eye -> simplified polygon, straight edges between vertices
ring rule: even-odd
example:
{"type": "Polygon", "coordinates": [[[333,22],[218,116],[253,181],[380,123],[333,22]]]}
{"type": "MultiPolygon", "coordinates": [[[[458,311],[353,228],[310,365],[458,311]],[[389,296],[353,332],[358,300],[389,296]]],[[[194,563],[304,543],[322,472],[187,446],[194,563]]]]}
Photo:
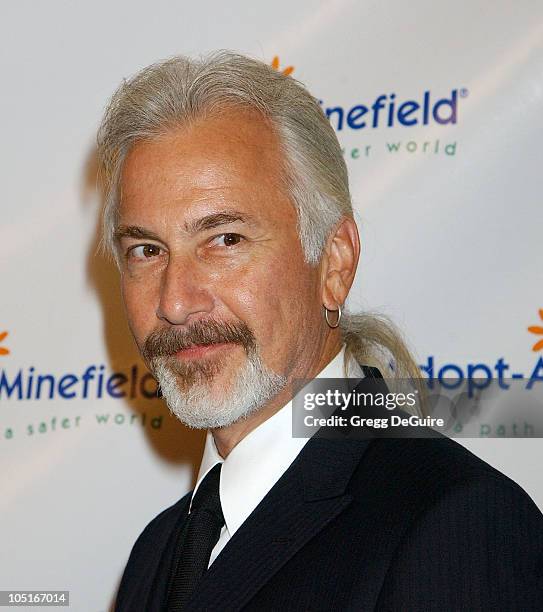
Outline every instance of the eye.
{"type": "Polygon", "coordinates": [[[158,256],[162,250],[159,246],[152,244],[146,244],[144,245],[138,245],[130,248],[127,253],[128,257],[137,260],[143,260],[152,258],[158,256]]]}
{"type": "Polygon", "coordinates": [[[212,242],[221,246],[225,246],[227,247],[234,246],[240,242],[244,238],[240,234],[234,233],[225,233],[220,235],[213,238],[212,242]]]}

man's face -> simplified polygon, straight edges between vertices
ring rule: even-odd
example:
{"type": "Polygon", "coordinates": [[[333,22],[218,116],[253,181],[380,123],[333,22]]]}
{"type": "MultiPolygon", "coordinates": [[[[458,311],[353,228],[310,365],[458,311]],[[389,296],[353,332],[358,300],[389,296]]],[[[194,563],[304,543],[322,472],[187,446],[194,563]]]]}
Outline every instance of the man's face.
{"type": "MultiPolygon", "coordinates": [[[[283,388],[290,376],[303,375],[303,363],[321,324],[321,306],[318,269],[306,265],[296,229],[296,211],[281,186],[281,154],[275,136],[263,120],[252,112],[238,110],[173,131],[152,141],[138,143],[130,150],[123,168],[117,242],[121,263],[123,296],[131,329],[143,356],[164,387],[168,381],[181,395],[190,394],[192,406],[201,401],[210,410],[227,410],[237,396],[253,410],[283,388]],[[254,396],[259,383],[267,388],[267,396],[254,396]]],[[[193,419],[189,424],[203,427],[230,424],[232,415],[221,420],[193,419]]]]}

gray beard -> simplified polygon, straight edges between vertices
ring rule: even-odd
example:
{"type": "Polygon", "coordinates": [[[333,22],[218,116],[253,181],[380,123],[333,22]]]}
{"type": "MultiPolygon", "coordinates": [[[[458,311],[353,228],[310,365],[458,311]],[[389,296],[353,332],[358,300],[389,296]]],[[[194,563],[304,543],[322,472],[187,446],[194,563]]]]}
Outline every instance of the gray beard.
{"type": "Polygon", "coordinates": [[[152,370],[159,384],[163,396],[172,414],[190,428],[203,429],[226,427],[252,414],[283,390],[287,382],[287,378],[274,372],[267,368],[255,350],[249,350],[245,364],[237,373],[228,390],[214,394],[209,390],[213,375],[206,380],[201,376],[196,376],[187,384],[183,384],[168,357],[158,357],[153,359],[152,370]]]}

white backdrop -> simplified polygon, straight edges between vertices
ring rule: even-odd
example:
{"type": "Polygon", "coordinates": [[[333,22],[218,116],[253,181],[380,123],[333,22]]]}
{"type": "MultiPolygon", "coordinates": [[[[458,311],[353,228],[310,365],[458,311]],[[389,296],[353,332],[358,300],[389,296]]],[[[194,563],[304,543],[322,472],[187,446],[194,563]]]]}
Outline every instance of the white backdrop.
{"type": "MultiPolygon", "coordinates": [[[[531,350],[542,337],[526,328],[543,324],[542,209],[540,197],[543,72],[543,4],[533,1],[381,2],[340,0],[258,3],[242,0],[228,2],[121,1],[88,3],[52,1],[45,3],[21,1],[5,5],[1,22],[2,115],[2,234],[4,247],[0,262],[0,380],[1,532],[0,589],[70,589],[73,610],[95,612],[108,609],[132,544],[147,522],[189,489],[200,458],[202,436],[187,433],[152,396],[153,389],[136,354],[123,317],[114,269],[95,256],[98,205],[94,137],[105,103],[121,79],[153,61],[178,53],[196,54],[224,47],[248,53],[268,62],[278,55],[280,70],[289,66],[329,110],[347,158],[364,248],[350,306],[377,309],[392,316],[404,330],[424,366],[432,357],[436,371],[450,364],[466,372],[469,364],[485,364],[494,371],[499,358],[515,373],[543,375],[543,349],[531,350]],[[403,126],[396,117],[402,102],[423,102],[427,91],[431,104],[446,99],[436,112],[442,123],[412,106],[403,126]],[[373,128],[372,106],[380,95],[384,105],[373,128]],[[395,102],[395,125],[387,126],[390,101],[395,102]]],[[[542,508],[543,490],[538,467],[543,457],[540,439],[461,441],[522,485],[542,508]]]]}

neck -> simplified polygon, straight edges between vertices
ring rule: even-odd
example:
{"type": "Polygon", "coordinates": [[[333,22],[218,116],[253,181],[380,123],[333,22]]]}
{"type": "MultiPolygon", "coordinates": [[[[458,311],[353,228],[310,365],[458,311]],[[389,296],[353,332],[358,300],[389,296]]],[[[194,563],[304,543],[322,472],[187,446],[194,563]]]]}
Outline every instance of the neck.
{"type": "Polygon", "coordinates": [[[292,398],[293,394],[292,390],[294,378],[313,379],[341,350],[341,341],[339,333],[330,334],[329,339],[316,359],[303,366],[294,369],[289,375],[287,385],[280,393],[250,416],[234,423],[230,426],[211,430],[213,435],[216,447],[221,456],[224,460],[235,446],[252,431],[284,407],[292,398]]]}

